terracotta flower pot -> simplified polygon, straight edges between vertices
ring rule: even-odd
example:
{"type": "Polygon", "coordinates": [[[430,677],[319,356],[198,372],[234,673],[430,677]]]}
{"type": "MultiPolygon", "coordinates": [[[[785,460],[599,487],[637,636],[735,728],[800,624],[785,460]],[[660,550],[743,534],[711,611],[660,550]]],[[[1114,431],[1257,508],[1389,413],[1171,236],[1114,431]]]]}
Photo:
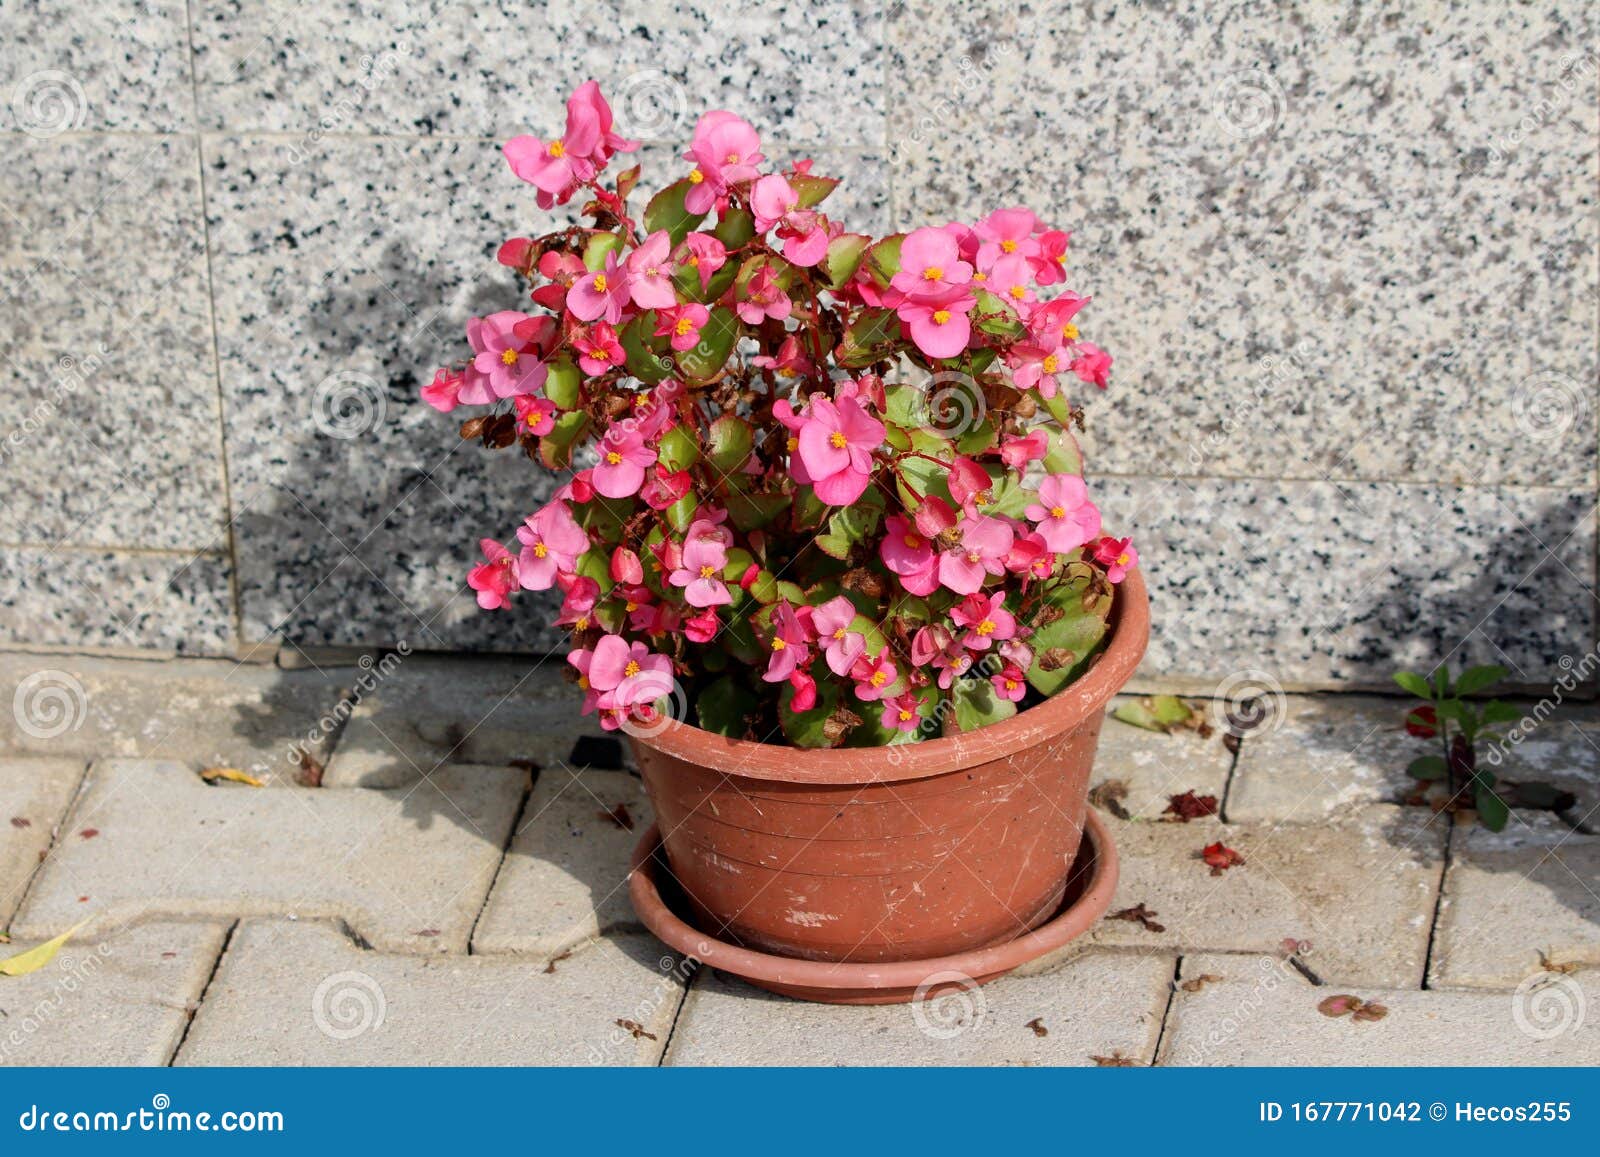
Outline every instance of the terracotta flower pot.
{"type": "Polygon", "coordinates": [[[1106,704],[1135,671],[1148,641],[1148,606],[1145,588],[1137,570],[1118,589],[1108,645],[1087,674],[1042,704],[974,732],[897,747],[816,750],[732,740],[671,720],[651,735],[629,737],[659,824],[670,867],[702,931],[759,951],[823,961],[871,962],[917,960],[966,952],[1011,940],[1049,919],[1060,906],[1084,829],[1089,777],[1106,704]]]}

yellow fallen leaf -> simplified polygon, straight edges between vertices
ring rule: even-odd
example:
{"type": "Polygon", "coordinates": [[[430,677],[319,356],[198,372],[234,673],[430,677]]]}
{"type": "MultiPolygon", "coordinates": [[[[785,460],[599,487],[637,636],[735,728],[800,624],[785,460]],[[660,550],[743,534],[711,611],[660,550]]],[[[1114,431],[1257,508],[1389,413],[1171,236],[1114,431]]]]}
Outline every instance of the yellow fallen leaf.
{"type": "Polygon", "coordinates": [[[84,921],[57,937],[36,947],[4,960],[0,960],[0,975],[19,976],[34,972],[48,964],[70,937],[76,933],[88,921],[84,921]]]}
{"type": "Polygon", "coordinates": [[[253,787],[265,787],[263,780],[240,769],[228,767],[208,767],[202,769],[200,773],[202,779],[209,783],[213,783],[222,780],[243,784],[253,787]]]}

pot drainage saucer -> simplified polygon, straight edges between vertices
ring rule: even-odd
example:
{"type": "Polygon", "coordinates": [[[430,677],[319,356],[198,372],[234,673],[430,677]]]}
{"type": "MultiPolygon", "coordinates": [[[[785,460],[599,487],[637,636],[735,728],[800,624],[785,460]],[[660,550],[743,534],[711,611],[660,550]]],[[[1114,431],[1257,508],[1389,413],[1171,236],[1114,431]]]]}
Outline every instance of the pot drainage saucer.
{"type": "Polygon", "coordinates": [[[1091,807],[1086,813],[1085,834],[1062,907],[1046,923],[1005,943],[941,957],[897,962],[841,963],[793,958],[752,950],[696,929],[678,913],[684,908],[665,858],[657,825],[649,827],[635,850],[629,884],[631,903],[642,922],[665,944],[707,965],[740,977],[764,989],[800,999],[843,1004],[900,1003],[936,997],[947,991],[988,982],[1063,946],[1086,931],[1108,908],[1119,876],[1116,850],[1103,823],[1091,807]]]}

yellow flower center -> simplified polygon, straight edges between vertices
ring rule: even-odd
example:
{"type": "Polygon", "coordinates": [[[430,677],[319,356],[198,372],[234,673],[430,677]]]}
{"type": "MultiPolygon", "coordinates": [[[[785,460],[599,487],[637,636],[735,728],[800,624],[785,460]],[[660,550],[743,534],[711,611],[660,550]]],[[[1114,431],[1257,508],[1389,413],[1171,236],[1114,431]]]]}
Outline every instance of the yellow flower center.
{"type": "Polygon", "coordinates": [[[732,165],[738,164],[740,161],[740,155],[736,153],[729,153],[726,158],[726,163],[732,165]]]}
{"type": "Polygon", "coordinates": [[[709,579],[716,573],[715,568],[709,565],[702,565],[699,570],[700,579],[709,579]]]}
{"type": "Polygon", "coordinates": [[[691,254],[685,263],[692,268],[697,268],[700,264],[700,259],[696,254],[691,254]]]}
{"type": "Polygon", "coordinates": [[[1116,560],[1117,565],[1126,566],[1130,561],[1130,556],[1127,552],[1120,554],[1116,560]]]}
{"type": "Polygon", "coordinates": [[[625,612],[630,614],[639,608],[639,604],[632,601],[625,602],[625,612]]]}
{"type": "Polygon", "coordinates": [[[979,282],[987,282],[987,274],[979,272],[975,272],[973,276],[972,280],[979,282]]]}
{"type": "Polygon", "coordinates": [[[587,630],[591,621],[587,615],[582,615],[574,623],[575,629],[579,631],[587,630]]]}
{"type": "Polygon", "coordinates": [[[980,553],[975,551],[967,551],[966,558],[969,563],[978,563],[982,561],[982,557],[980,553]]]}
{"type": "Polygon", "coordinates": [[[887,675],[883,670],[878,670],[872,674],[869,681],[874,688],[881,687],[887,682],[887,675]]]}
{"type": "Polygon", "coordinates": [[[965,669],[971,662],[970,656],[964,655],[960,655],[952,664],[953,669],[959,671],[965,669]]]}
{"type": "Polygon", "coordinates": [[[526,422],[530,427],[534,427],[538,425],[542,414],[536,410],[530,411],[526,418],[526,422]]]}
{"type": "Polygon", "coordinates": [[[590,357],[597,361],[608,362],[611,356],[609,351],[603,347],[595,347],[590,352],[590,357]]]}
{"type": "Polygon", "coordinates": [[[1066,255],[1064,252],[1055,256],[1055,261],[1064,267],[1066,259],[1066,255]]]}
{"type": "Polygon", "coordinates": [[[680,318],[675,325],[675,331],[677,335],[684,336],[690,333],[693,328],[693,322],[688,318],[680,318]]]}
{"type": "Polygon", "coordinates": [[[596,274],[594,282],[594,287],[597,292],[606,292],[608,287],[608,278],[603,274],[596,274]]]}
{"type": "Polygon", "coordinates": [[[1046,356],[1042,362],[1042,369],[1047,374],[1053,374],[1058,370],[1059,361],[1058,356],[1052,353],[1046,356]]]}
{"type": "Polygon", "coordinates": [[[832,636],[833,640],[842,640],[846,634],[846,628],[842,627],[836,629],[832,636]]]}
{"type": "Polygon", "coordinates": [[[642,669],[636,660],[630,660],[624,669],[624,677],[630,678],[638,675],[642,669]]]}
{"type": "Polygon", "coordinates": [[[550,143],[548,151],[550,156],[556,158],[562,158],[566,152],[564,142],[557,140],[550,143]]]}
{"type": "Polygon", "coordinates": [[[1017,681],[1010,679],[1006,679],[1004,684],[1007,691],[1014,691],[1018,686],[1017,681]]]}
{"type": "Polygon", "coordinates": [[[592,687],[587,676],[579,674],[578,685],[580,689],[586,692],[592,687]]]}
{"type": "Polygon", "coordinates": [[[775,652],[784,650],[787,645],[786,641],[780,637],[775,637],[772,642],[772,648],[775,652]]]}
{"type": "Polygon", "coordinates": [[[903,536],[904,545],[913,550],[921,549],[924,545],[923,540],[917,535],[912,533],[908,533],[903,536]]]}
{"type": "Polygon", "coordinates": [[[847,438],[840,432],[836,431],[830,435],[829,441],[831,446],[835,448],[845,448],[847,445],[847,438]]]}
{"type": "Polygon", "coordinates": [[[504,365],[511,366],[517,363],[519,356],[516,350],[510,349],[505,349],[501,355],[501,360],[504,365]]]}
{"type": "Polygon", "coordinates": [[[1017,241],[1008,239],[1000,242],[1001,249],[1008,254],[1014,252],[1017,248],[1017,241]]]}
{"type": "Polygon", "coordinates": [[[788,452],[792,453],[796,451],[798,447],[798,438],[792,435],[786,439],[786,447],[788,452]]]}
{"type": "Polygon", "coordinates": [[[1063,325],[1062,329],[1062,333],[1065,338],[1069,340],[1077,340],[1081,333],[1075,325],[1069,322],[1063,325]]]}
{"type": "Polygon", "coordinates": [[[606,453],[606,462],[610,465],[615,466],[620,464],[623,460],[622,454],[614,450],[606,453]]]}
{"type": "Polygon", "coordinates": [[[923,277],[925,281],[933,282],[941,280],[943,276],[943,270],[939,267],[935,266],[925,268],[923,272],[923,277]]]}
{"type": "Polygon", "coordinates": [[[979,623],[975,629],[980,636],[987,636],[993,633],[996,628],[995,624],[992,620],[986,619],[979,623]]]}
{"type": "Polygon", "coordinates": [[[907,709],[901,708],[898,712],[898,719],[902,722],[908,721],[913,718],[913,713],[907,709]]]}
{"type": "Polygon", "coordinates": [[[1017,285],[1013,285],[1008,292],[1013,299],[1020,300],[1025,296],[1026,292],[1025,286],[1017,285]]]}
{"type": "Polygon", "coordinates": [[[533,545],[533,552],[536,558],[544,559],[548,553],[548,549],[544,543],[540,542],[533,545]]]}
{"type": "Polygon", "coordinates": [[[951,315],[950,311],[946,310],[938,310],[931,316],[934,323],[941,326],[949,322],[951,315]]]}
{"type": "Polygon", "coordinates": [[[705,180],[704,174],[697,168],[690,171],[688,178],[691,184],[697,185],[701,183],[705,180]]]}
{"type": "Polygon", "coordinates": [[[1051,507],[1049,512],[1051,517],[1057,519],[1064,518],[1066,513],[1063,507],[1057,505],[1051,507]]]}

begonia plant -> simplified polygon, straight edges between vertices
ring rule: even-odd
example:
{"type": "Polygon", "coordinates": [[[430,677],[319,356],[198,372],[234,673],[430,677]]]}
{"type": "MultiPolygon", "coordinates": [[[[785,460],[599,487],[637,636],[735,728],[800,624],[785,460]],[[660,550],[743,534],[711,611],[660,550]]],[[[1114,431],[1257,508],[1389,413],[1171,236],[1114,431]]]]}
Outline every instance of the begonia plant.
{"type": "Polygon", "coordinates": [[[877,238],[851,230],[822,207],[839,183],[802,160],[782,169],[768,162],[755,128],[727,110],[699,117],[681,175],[632,212],[639,166],[601,180],[614,156],[638,147],[620,136],[593,80],[572,94],[561,138],[516,137],[503,148],[514,175],[534,186],[542,209],[565,205],[583,193],[582,225],[504,242],[497,259],[527,282],[532,304],[467,321],[470,361],[441,369],[421,393],[434,408],[485,407],[460,432],[494,449],[516,446],[564,480],[516,532],[514,548],[488,537],[467,580],[484,610],[506,608],[520,592],[556,590],[584,708],[609,729],[657,727],[669,715],[731,737],[815,747],[902,744],[984,726],[1061,690],[1095,661],[1119,584],[1138,560],[1130,540],[1105,536],[1083,479],[1071,390],[1105,387],[1112,358],[1080,335],[1076,320],[1089,299],[1065,287],[1068,236],[1021,208],[1002,209],[971,225],[955,223],[877,238]]]}

